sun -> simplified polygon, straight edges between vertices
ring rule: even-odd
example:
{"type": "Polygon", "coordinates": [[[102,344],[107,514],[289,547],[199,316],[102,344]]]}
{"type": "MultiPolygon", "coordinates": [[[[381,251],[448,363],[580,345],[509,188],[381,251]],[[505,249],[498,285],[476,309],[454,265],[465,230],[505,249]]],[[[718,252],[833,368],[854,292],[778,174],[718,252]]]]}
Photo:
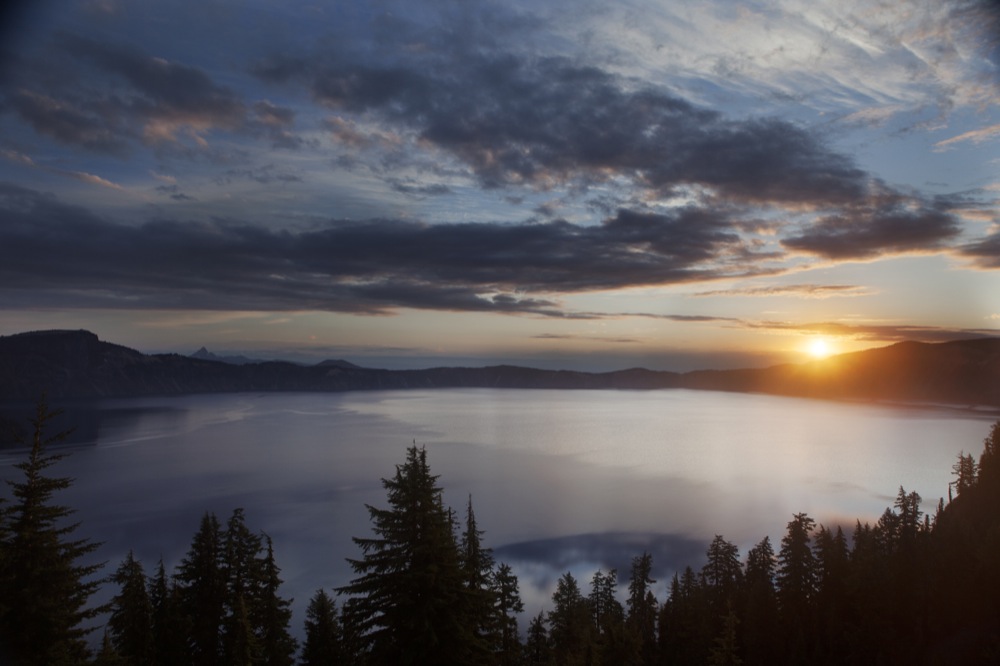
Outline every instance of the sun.
{"type": "Polygon", "coordinates": [[[808,350],[809,355],[816,359],[820,359],[825,358],[831,354],[832,350],[828,342],[823,338],[815,338],[809,343],[808,350]]]}

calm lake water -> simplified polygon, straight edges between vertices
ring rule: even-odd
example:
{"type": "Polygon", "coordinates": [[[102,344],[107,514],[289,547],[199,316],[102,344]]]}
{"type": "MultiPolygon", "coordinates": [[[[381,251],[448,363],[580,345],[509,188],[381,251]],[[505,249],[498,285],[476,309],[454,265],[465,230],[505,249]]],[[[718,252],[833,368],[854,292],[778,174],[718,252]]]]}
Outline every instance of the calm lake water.
{"type": "MultiPolygon", "coordinates": [[[[235,507],[244,507],[249,527],[271,534],[285,581],[284,594],[295,598],[293,629],[300,634],[307,600],[317,588],[339,586],[352,576],[344,558],[360,555],[350,538],[370,533],[366,504],[386,506],[380,478],[391,476],[411,442],[427,446],[431,469],[440,476],[447,503],[462,514],[470,493],[486,543],[518,573],[527,609],[522,624],[546,605],[555,579],[568,569],[585,582],[596,568],[617,567],[626,583],[630,558],[646,549],[653,554],[661,594],[674,567],[699,566],[706,545],[716,533],[740,545],[741,554],[767,534],[776,547],[793,512],[806,512],[822,524],[853,527],[855,519],[874,521],[891,504],[900,485],[923,496],[925,512],[933,512],[939,497],[946,496],[951,467],[959,451],[978,453],[995,415],[943,409],[874,406],[755,395],[679,390],[646,391],[439,390],[308,394],[237,394],[106,401],[70,406],[72,415],[86,414],[86,441],[63,447],[71,454],[51,471],[77,480],[58,500],[78,509],[79,535],[105,542],[98,553],[112,571],[131,548],[150,574],[161,556],[170,571],[183,558],[204,511],[214,511],[223,523],[235,507]]],[[[0,451],[0,478],[14,478],[20,451],[0,451]]]]}

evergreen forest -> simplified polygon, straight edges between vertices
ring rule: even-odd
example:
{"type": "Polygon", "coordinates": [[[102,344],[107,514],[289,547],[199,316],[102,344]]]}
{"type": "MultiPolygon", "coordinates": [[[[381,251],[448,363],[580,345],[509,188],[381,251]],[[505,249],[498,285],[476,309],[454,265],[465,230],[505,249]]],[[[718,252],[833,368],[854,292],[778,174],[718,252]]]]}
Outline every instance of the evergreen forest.
{"type": "Polygon", "coordinates": [[[79,535],[84,527],[72,521],[73,509],[58,503],[58,493],[73,482],[49,472],[62,456],[49,448],[67,433],[46,434],[55,413],[41,401],[32,420],[26,456],[0,499],[0,664],[52,666],[90,664],[133,666],[459,664],[512,665],[963,664],[1000,663],[1000,422],[993,425],[979,455],[960,453],[952,469],[954,479],[933,515],[923,512],[921,496],[900,487],[894,502],[875,523],[825,526],[803,513],[793,514],[779,543],[764,537],[745,554],[719,534],[709,543],[701,568],[688,567],[656,585],[650,553],[635,553],[629,571],[597,571],[589,581],[579,581],[568,571],[558,580],[549,611],[518,621],[524,610],[513,568],[495,559],[477,523],[471,496],[459,512],[445,505],[438,477],[431,472],[426,449],[411,445],[392,476],[382,480],[387,499],[384,507],[368,506],[372,533],[354,539],[357,552],[346,554],[355,576],[340,589],[317,589],[308,604],[301,641],[293,639],[291,601],[283,597],[281,573],[270,537],[252,529],[239,507],[223,520],[206,512],[182,561],[170,572],[163,563],[142,563],[130,554],[118,564],[88,565],[101,545],[79,535]],[[104,605],[90,600],[103,585],[115,591],[104,605]]]}

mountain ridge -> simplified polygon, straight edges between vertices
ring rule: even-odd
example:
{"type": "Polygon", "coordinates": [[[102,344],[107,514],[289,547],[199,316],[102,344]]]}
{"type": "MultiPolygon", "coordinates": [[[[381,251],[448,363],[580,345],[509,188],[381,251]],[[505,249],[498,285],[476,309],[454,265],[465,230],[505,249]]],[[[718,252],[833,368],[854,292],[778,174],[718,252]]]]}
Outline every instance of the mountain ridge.
{"type": "Polygon", "coordinates": [[[599,373],[564,370],[547,370],[509,365],[474,367],[435,367],[419,370],[392,370],[365,368],[338,359],[305,366],[283,361],[253,361],[237,364],[218,359],[172,354],[147,354],[102,340],[87,330],[47,330],[0,336],[0,402],[35,401],[44,391],[50,399],[114,398],[201,393],[294,391],[317,392],[430,388],[659,389],[678,388],[763,393],[811,398],[946,403],[967,406],[1000,406],[1000,338],[981,338],[939,343],[901,342],[885,347],[838,355],[799,364],[783,364],[760,369],[704,370],[682,373],[635,368],[599,373]]]}

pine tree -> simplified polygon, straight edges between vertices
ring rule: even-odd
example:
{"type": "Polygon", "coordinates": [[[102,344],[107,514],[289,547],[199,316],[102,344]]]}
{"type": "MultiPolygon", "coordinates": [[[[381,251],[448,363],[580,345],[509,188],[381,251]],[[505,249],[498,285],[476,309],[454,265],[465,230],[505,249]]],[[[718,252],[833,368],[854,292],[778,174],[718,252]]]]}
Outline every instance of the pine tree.
{"type": "Polygon", "coordinates": [[[765,536],[761,541],[748,551],[744,578],[747,586],[758,586],[773,593],[776,572],[775,555],[769,537],[765,536]]]}
{"type": "MultiPolygon", "coordinates": [[[[9,551],[10,547],[10,532],[8,526],[10,508],[6,506],[7,502],[5,497],[0,496],[0,585],[3,585],[4,578],[8,559],[10,555],[9,551]]],[[[0,593],[0,638],[2,638],[3,625],[7,617],[10,610],[6,596],[0,593]]],[[[0,642],[0,664],[5,656],[6,650],[0,642]]],[[[0,587],[0,592],[4,589],[0,587]]]]}
{"type": "Polygon", "coordinates": [[[279,588],[282,582],[274,556],[272,539],[264,534],[265,554],[260,571],[261,577],[257,613],[259,625],[260,643],[264,658],[263,663],[269,666],[289,666],[294,663],[294,654],[298,645],[288,631],[291,618],[291,601],[282,598],[279,594],[279,588]]]}
{"type": "Polygon", "coordinates": [[[775,587],[776,559],[769,537],[765,536],[762,540],[748,551],[744,577],[744,588],[743,625],[744,647],[747,663],[766,664],[777,662],[778,646],[778,607],[775,587]]]}
{"type": "Polygon", "coordinates": [[[260,658],[262,651],[255,628],[257,624],[255,616],[259,593],[258,588],[262,578],[261,563],[258,557],[262,547],[261,537],[250,530],[245,523],[245,515],[242,508],[236,508],[227,522],[222,538],[222,555],[220,565],[220,574],[224,582],[222,635],[221,647],[225,663],[238,666],[260,658]]]}
{"type": "MultiPolygon", "coordinates": [[[[214,514],[206,514],[176,577],[179,584],[179,610],[187,621],[191,660],[195,663],[245,664],[250,662],[276,666],[289,666],[293,663],[296,643],[287,630],[291,616],[290,602],[280,597],[278,592],[281,582],[270,537],[252,532],[246,525],[244,511],[237,507],[222,531],[214,514]]],[[[158,599],[165,600],[169,597],[164,584],[159,584],[158,599]]]]}
{"type": "Polygon", "coordinates": [[[900,485],[894,505],[899,517],[899,531],[898,535],[900,548],[907,551],[913,548],[918,537],[923,528],[922,521],[923,513],[920,508],[921,496],[914,491],[909,493],[900,485]]]}
{"type": "Polygon", "coordinates": [[[373,661],[378,663],[415,664],[467,663],[473,652],[474,632],[464,616],[466,590],[450,513],[443,505],[437,477],[430,473],[425,448],[408,447],[405,464],[397,465],[395,477],[383,480],[390,509],[367,506],[372,522],[373,537],[352,539],[362,551],[362,559],[347,559],[358,577],[337,591],[354,597],[344,608],[345,621],[365,643],[373,661]]]}
{"type": "Polygon", "coordinates": [[[716,638],[710,653],[708,664],[712,666],[739,666],[743,663],[738,653],[737,642],[737,628],[739,621],[730,603],[723,618],[721,632],[716,638]]]}
{"type": "Polygon", "coordinates": [[[628,645],[625,639],[624,616],[624,609],[616,597],[617,587],[617,570],[611,569],[606,575],[600,569],[594,574],[591,584],[591,591],[587,601],[591,616],[592,633],[595,653],[600,663],[609,664],[621,664],[628,656],[628,645]]]}
{"type": "Polygon", "coordinates": [[[834,533],[821,525],[814,539],[814,548],[817,567],[817,588],[816,597],[817,619],[817,637],[820,642],[820,649],[826,655],[831,656],[844,649],[848,604],[849,554],[846,537],[839,526],[834,533]]]}
{"type": "Polygon", "coordinates": [[[632,648],[632,663],[652,664],[656,650],[656,626],[657,604],[651,588],[656,581],[651,578],[652,556],[647,552],[632,559],[630,580],[628,588],[629,594],[626,604],[627,608],[626,627],[632,648]]]}
{"type": "Polygon", "coordinates": [[[793,520],[788,523],[786,535],[782,539],[782,546],[778,556],[777,582],[778,586],[778,599],[783,611],[792,614],[805,611],[814,597],[816,586],[816,563],[810,546],[811,536],[815,521],[804,513],[794,514],[793,520]]]}
{"type": "Polygon", "coordinates": [[[311,599],[306,610],[305,639],[300,662],[302,666],[329,666],[343,663],[346,659],[342,638],[342,634],[335,603],[324,590],[319,589],[311,599]]]}
{"type": "Polygon", "coordinates": [[[342,648],[345,655],[345,664],[358,665],[374,663],[370,658],[370,641],[361,625],[364,618],[360,611],[356,610],[356,606],[362,599],[358,597],[348,597],[343,601],[339,615],[342,640],[342,648]]]}
{"type": "Polygon", "coordinates": [[[721,617],[733,599],[741,582],[742,576],[742,568],[740,563],[738,546],[725,540],[721,535],[716,535],[706,551],[707,561],[701,572],[702,580],[712,606],[711,611],[714,616],[721,617]]]}
{"type": "Polygon", "coordinates": [[[624,610],[616,598],[617,582],[617,570],[611,569],[606,575],[599,569],[594,575],[591,582],[591,592],[589,596],[589,603],[593,624],[599,634],[603,634],[614,625],[624,621],[624,610]]]}
{"type": "Polygon", "coordinates": [[[189,619],[189,646],[191,663],[195,666],[215,666],[223,661],[222,632],[226,608],[226,579],[222,561],[223,542],[220,524],[213,513],[205,513],[187,554],[180,564],[176,578],[178,584],[181,613],[189,619]]]}
{"type": "Polygon", "coordinates": [[[136,666],[144,666],[150,663],[153,656],[154,645],[153,624],[153,611],[147,588],[147,580],[141,563],[134,558],[133,552],[131,550],[112,577],[112,581],[119,586],[119,592],[112,600],[108,627],[113,647],[124,663],[136,666]]]}
{"type": "Polygon", "coordinates": [[[501,563],[494,573],[492,583],[494,594],[494,612],[495,620],[498,626],[498,640],[494,647],[496,654],[496,661],[502,666],[511,666],[520,662],[521,648],[519,637],[517,615],[524,611],[524,606],[519,593],[518,580],[509,565],[501,563]]]}
{"type": "Polygon", "coordinates": [[[551,644],[546,627],[544,613],[540,611],[538,615],[533,618],[529,624],[524,650],[524,663],[530,666],[547,666],[552,663],[551,644]]]}
{"type": "Polygon", "coordinates": [[[983,451],[980,455],[979,469],[981,473],[986,475],[990,481],[995,481],[999,472],[1000,474],[1000,420],[991,425],[990,433],[984,438],[983,447],[983,451]]]}
{"type": "Polygon", "coordinates": [[[956,479],[949,484],[949,498],[951,501],[951,488],[954,487],[956,497],[960,497],[962,493],[974,486],[976,482],[978,471],[978,465],[972,454],[959,453],[958,460],[952,467],[956,479]]]}
{"type": "Polygon", "coordinates": [[[815,521],[804,513],[797,513],[787,525],[786,535],[782,539],[778,557],[777,584],[777,599],[787,639],[788,659],[794,662],[808,661],[812,631],[817,572],[815,559],[810,544],[815,521]]]}
{"type": "Polygon", "coordinates": [[[593,653],[592,636],[592,623],[589,605],[583,596],[576,580],[570,572],[566,572],[557,582],[557,586],[552,596],[553,609],[548,613],[549,637],[554,662],[558,665],[583,664],[593,653]]]}
{"type": "Polygon", "coordinates": [[[675,574],[671,582],[669,596],[661,608],[659,626],[659,637],[661,657],[666,663],[706,663],[714,634],[711,629],[714,618],[711,617],[706,593],[694,571],[688,565],[680,577],[675,574]]]}
{"type": "Polygon", "coordinates": [[[189,619],[182,613],[179,588],[168,579],[162,559],[158,563],[157,572],[149,582],[148,592],[151,608],[151,621],[154,645],[152,663],[156,666],[169,666],[189,662],[188,651],[189,619]]]}
{"type": "Polygon", "coordinates": [[[461,566],[466,593],[463,598],[467,606],[464,614],[474,637],[473,648],[477,653],[469,657],[474,662],[484,662],[490,659],[490,653],[499,641],[500,623],[495,614],[495,592],[492,584],[494,561],[491,550],[482,546],[482,536],[484,532],[478,528],[470,494],[466,510],[466,523],[460,539],[461,566]]]}
{"type": "Polygon", "coordinates": [[[231,666],[247,666],[259,660],[260,648],[250,620],[246,599],[244,595],[240,594],[229,602],[226,616],[223,623],[223,659],[221,663],[231,666]]]}
{"type": "Polygon", "coordinates": [[[90,666],[126,666],[127,662],[118,654],[113,645],[112,640],[107,630],[102,635],[101,647],[90,666]]]}
{"type": "Polygon", "coordinates": [[[49,410],[43,397],[37,406],[35,416],[31,421],[33,433],[28,459],[14,466],[24,474],[22,481],[7,481],[14,498],[5,515],[7,539],[0,574],[0,598],[6,608],[0,620],[0,651],[0,663],[55,665],[83,663],[89,655],[85,639],[90,630],[80,626],[85,620],[95,617],[103,608],[87,608],[87,602],[100,583],[92,578],[103,564],[81,564],[80,560],[100,546],[88,540],[70,538],[80,524],[66,522],[73,511],[68,507],[51,503],[54,494],[69,487],[72,479],[46,476],[45,471],[64,456],[46,452],[50,445],[64,439],[70,433],[62,431],[53,436],[45,436],[46,425],[59,414],[49,410]]]}

